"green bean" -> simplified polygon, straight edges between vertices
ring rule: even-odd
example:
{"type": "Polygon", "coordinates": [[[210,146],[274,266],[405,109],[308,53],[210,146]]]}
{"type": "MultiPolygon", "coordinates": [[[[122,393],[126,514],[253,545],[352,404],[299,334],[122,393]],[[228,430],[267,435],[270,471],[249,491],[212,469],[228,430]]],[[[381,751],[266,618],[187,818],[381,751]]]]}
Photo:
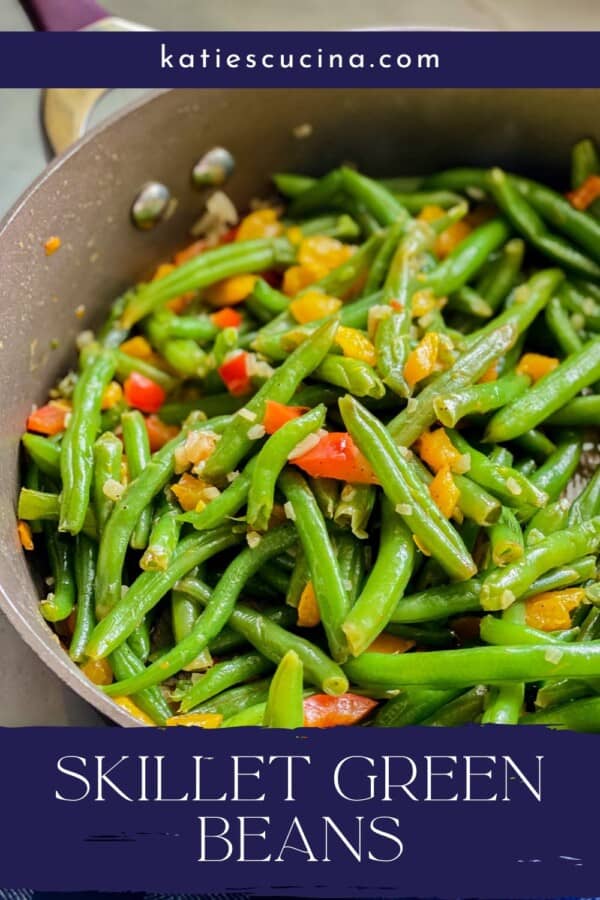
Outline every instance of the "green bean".
{"type": "Polygon", "coordinates": [[[384,181],[385,186],[392,190],[399,203],[412,215],[418,214],[425,206],[437,206],[443,209],[448,209],[462,202],[463,198],[458,194],[454,192],[442,190],[438,191],[417,191],[409,193],[402,191],[395,191],[384,181]]]}
{"type": "Polygon", "coordinates": [[[529,478],[530,483],[547,494],[551,501],[557,500],[570,481],[577,469],[581,455],[582,441],[579,435],[567,435],[543,464],[529,478]]]}
{"type": "Polygon", "coordinates": [[[472,279],[475,274],[479,271],[491,253],[505,242],[509,236],[509,226],[501,219],[494,219],[482,225],[465,238],[427,277],[422,286],[432,288],[437,296],[445,296],[455,292],[472,279]]]}
{"type": "MultiPolygon", "coordinates": [[[[174,585],[180,579],[200,563],[239,541],[239,536],[234,535],[229,527],[223,527],[199,534],[194,533],[181,541],[166,571],[150,571],[141,573],[124,596],[117,602],[97,625],[88,644],[86,653],[94,658],[101,658],[107,655],[128,637],[149,610],[153,608],[174,585]]],[[[204,648],[199,646],[197,653],[204,648]]],[[[197,655],[193,654],[191,660],[197,655]]]]}
{"type": "Polygon", "coordinates": [[[219,495],[212,500],[200,511],[192,511],[178,515],[178,520],[182,523],[190,523],[197,531],[204,531],[222,525],[228,518],[233,518],[246,503],[253,473],[256,466],[256,458],[251,458],[241,473],[237,474],[233,481],[219,495]]]}
{"type": "Polygon", "coordinates": [[[482,724],[517,725],[524,702],[524,683],[507,683],[492,689],[490,700],[482,716],[482,724]]]}
{"type": "Polygon", "coordinates": [[[475,289],[479,295],[483,297],[493,311],[499,309],[517,283],[522,264],[525,251],[525,242],[519,238],[513,238],[504,245],[500,254],[482,274],[476,283],[475,289]]]}
{"type": "Polygon", "coordinates": [[[517,302],[481,330],[475,333],[472,343],[449,370],[436,378],[420,392],[410,412],[403,411],[387,425],[395,442],[407,446],[411,444],[435,421],[436,415],[433,404],[436,397],[447,392],[453,392],[477,381],[493,361],[507,352],[513,347],[522,332],[526,330],[549,300],[563,276],[559,270],[544,270],[533,276],[527,284],[520,288],[517,302]]]}
{"type": "Polygon", "coordinates": [[[113,352],[105,350],[90,360],[79,377],[73,395],[73,408],[62,440],[60,464],[62,484],[59,524],[59,530],[75,534],[81,531],[88,506],[93,469],[93,444],[100,427],[100,408],[103,394],[114,373],[115,361],[113,352]]]}
{"type": "Polygon", "coordinates": [[[420,723],[457,696],[457,690],[430,690],[426,688],[408,688],[401,690],[397,697],[393,698],[380,708],[376,715],[373,723],[375,727],[401,727],[420,723]]]}
{"type": "MultiPolygon", "coordinates": [[[[337,169],[318,179],[312,179],[312,184],[300,192],[294,194],[293,201],[288,208],[288,215],[293,219],[298,219],[319,209],[326,208],[331,202],[343,189],[343,180],[341,171],[337,169]]],[[[281,182],[281,176],[276,176],[275,183],[279,189],[281,182]]],[[[287,177],[289,186],[289,176],[283,176],[287,177]]]]}
{"type": "Polygon", "coordinates": [[[420,646],[426,647],[439,648],[454,646],[456,642],[453,632],[447,627],[439,625],[432,626],[424,625],[406,625],[390,622],[386,627],[385,632],[414,642],[420,646]]]}
{"type": "Polygon", "coordinates": [[[260,531],[267,529],[274,502],[276,482],[290,455],[307,438],[323,426],[326,414],[326,407],[321,404],[303,415],[286,423],[273,434],[269,438],[257,455],[256,462],[252,475],[248,496],[247,520],[250,526],[260,531]]]}
{"type": "Polygon", "coordinates": [[[558,567],[539,577],[529,589],[523,593],[520,599],[525,600],[537,594],[552,590],[556,590],[584,582],[596,576],[596,563],[594,557],[587,556],[563,566],[558,567]]]}
{"type": "MultiPolygon", "coordinates": [[[[113,510],[105,526],[100,543],[96,583],[96,613],[98,618],[102,618],[120,597],[123,564],[131,535],[141,513],[152,500],[156,494],[166,486],[174,472],[175,465],[174,454],[176,449],[185,443],[188,433],[186,429],[153,455],[149,464],[135,481],[129,484],[113,510]]],[[[228,416],[195,424],[191,430],[223,430],[229,420],[228,416]]]]}
{"type": "Polygon", "coordinates": [[[363,544],[350,533],[346,532],[336,533],[334,544],[341,576],[348,596],[348,604],[350,609],[355,602],[363,585],[365,574],[365,557],[363,544]]]}
{"type": "Polygon", "coordinates": [[[577,352],[582,348],[583,344],[577,333],[573,327],[569,317],[559,298],[554,296],[549,302],[545,312],[545,318],[546,322],[561,351],[567,356],[577,352]]]}
{"type": "Polygon", "coordinates": [[[589,139],[583,139],[575,144],[572,149],[571,164],[571,185],[573,189],[577,188],[591,175],[595,175],[600,173],[600,160],[596,146],[593,140],[589,139]]]}
{"type": "Polygon", "coordinates": [[[72,543],[67,537],[59,534],[51,527],[46,524],[44,528],[44,532],[53,582],[53,589],[40,604],[40,612],[48,622],[58,622],[67,619],[73,610],[76,600],[72,561],[72,543]]]}
{"type": "Polygon", "coordinates": [[[281,260],[292,260],[291,249],[288,241],[282,238],[273,238],[236,242],[207,251],[189,260],[158,280],[140,286],[126,295],[125,307],[122,314],[120,323],[123,328],[131,328],[135,323],[155,310],[159,309],[169,300],[188,292],[201,289],[227,277],[270,269],[281,260]]]}
{"type": "Polygon", "coordinates": [[[524,540],[520,525],[512,511],[505,507],[502,511],[499,521],[491,526],[488,533],[490,541],[493,563],[498,566],[502,566],[520,559],[524,551],[524,540]]]}
{"type": "Polygon", "coordinates": [[[520,724],[527,725],[540,725],[553,728],[592,733],[600,732],[600,696],[574,700],[559,706],[554,706],[550,709],[527,714],[520,719],[520,724]]]}
{"type": "Polygon", "coordinates": [[[485,439],[489,441],[500,442],[519,436],[535,427],[575,397],[581,389],[590,385],[600,377],[600,339],[587,344],[578,352],[570,356],[556,368],[530,388],[525,394],[510,403],[494,415],[486,430],[485,439]]]}
{"type": "Polygon", "coordinates": [[[75,626],[69,647],[69,657],[76,662],[81,662],[85,655],[85,648],[95,624],[94,607],[94,584],[97,549],[96,543],[81,532],[76,539],[74,561],[74,569],[77,598],[75,626]]]}
{"type": "Polygon", "coordinates": [[[495,570],[486,577],[481,588],[481,602],[484,609],[489,610],[504,609],[525,593],[536,580],[552,568],[565,565],[587,554],[597,552],[600,547],[600,517],[595,517],[590,521],[547,536],[540,542],[528,547],[521,559],[502,569],[495,570]]]}
{"type": "MultiPolygon", "coordinates": [[[[60,499],[58,494],[38,491],[27,488],[21,488],[17,508],[17,515],[19,519],[35,522],[39,520],[57,521],[59,517],[60,499]]],[[[96,521],[92,510],[88,509],[84,521],[82,532],[93,538],[97,537],[96,521]]]]}
{"type": "Polygon", "coordinates": [[[448,303],[449,309],[468,314],[476,318],[490,318],[493,314],[493,309],[484,298],[468,285],[465,284],[450,296],[448,303]]]}
{"type": "Polygon", "coordinates": [[[423,491],[421,480],[412,472],[409,464],[380,421],[373,416],[352,397],[346,396],[339,401],[340,410],[345,424],[357,445],[369,462],[382,486],[384,492],[394,507],[398,510],[411,531],[430,554],[434,556],[451,577],[461,580],[471,577],[476,570],[472,559],[457,532],[442,515],[427,491],[423,491]]]}
{"type": "MultiPolygon", "coordinates": [[[[151,456],[149,440],[144,417],[138,410],[132,410],[124,413],[121,420],[122,424],[124,446],[127,459],[129,474],[132,480],[139,476],[149,463],[151,456]]],[[[132,548],[143,550],[147,546],[152,520],[152,508],[148,505],[142,512],[133,531],[130,542],[132,548]]]]}
{"type": "MultiPolygon", "coordinates": [[[[239,602],[229,618],[229,625],[239,633],[262,654],[273,662],[278,663],[289,649],[293,649],[302,661],[306,678],[326,693],[336,695],[343,694],[348,688],[348,682],[341,668],[315,645],[287,630],[275,620],[273,614],[266,614],[239,602]]],[[[187,591],[191,590],[201,603],[206,603],[204,592],[198,589],[194,580],[187,579],[178,586],[187,591]]],[[[286,615],[292,611],[283,609],[286,615]]],[[[290,624],[286,619],[282,624],[290,624]]]]}
{"type": "MultiPolygon", "coordinates": [[[[274,400],[287,404],[302,381],[322,362],[332,343],[337,329],[337,322],[333,321],[323,325],[293,352],[272,376],[247,403],[245,408],[255,415],[257,423],[263,420],[267,400],[274,400]]],[[[206,463],[203,474],[208,479],[220,477],[235,469],[236,464],[251,450],[253,442],[248,436],[247,423],[238,415],[225,430],[219,443],[206,463]]]]}
{"type": "Polygon", "coordinates": [[[260,726],[264,726],[264,719],[267,707],[266,701],[246,708],[225,719],[221,724],[221,728],[260,726]]]}
{"type": "MultiPolygon", "coordinates": [[[[174,641],[176,645],[189,635],[200,612],[198,604],[193,598],[174,587],[171,593],[171,623],[174,641]]],[[[188,663],[183,667],[183,671],[193,672],[209,670],[213,664],[212,656],[209,647],[205,647],[188,663]]],[[[129,643],[131,644],[131,637],[129,643]]]]}
{"type": "Polygon", "coordinates": [[[131,356],[120,350],[115,351],[116,366],[115,371],[118,378],[124,380],[128,378],[131,374],[136,373],[143,375],[162,387],[168,394],[178,385],[179,381],[172,375],[153,365],[146,360],[131,356]]]}
{"type": "Polygon", "coordinates": [[[364,204],[367,209],[377,220],[383,226],[392,225],[397,219],[407,223],[410,215],[403,206],[385,186],[351,169],[345,167],[341,169],[343,188],[358,201],[364,204]]]}
{"type": "Polygon", "coordinates": [[[271,177],[278,191],[287,198],[293,199],[312,188],[318,180],[310,176],[307,176],[294,173],[276,173],[271,177]]]}
{"type": "Polygon", "coordinates": [[[208,367],[208,355],[193,338],[182,338],[164,337],[162,325],[157,316],[151,315],[144,322],[144,330],[153,345],[157,347],[159,351],[171,368],[181,377],[202,377],[206,374],[208,367]]]}
{"type": "Polygon", "coordinates": [[[107,482],[121,482],[121,470],[123,450],[121,441],[111,432],[107,430],[96,441],[93,449],[94,467],[93,471],[92,490],[93,502],[99,534],[101,534],[114,506],[114,501],[105,493],[104,488],[107,482]]]}
{"type": "Polygon", "coordinates": [[[347,213],[338,214],[324,215],[296,223],[300,229],[303,237],[307,237],[315,235],[321,236],[324,235],[343,241],[349,241],[360,238],[361,232],[361,225],[356,221],[347,213]]]}
{"type": "Polygon", "coordinates": [[[298,607],[301,596],[310,578],[307,558],[301,546],[297,551],[293,570],[288,585],[288,589],[286,593],[286,604],[294,608],[298,607]]]}
{"type": "Polygon", "coordinates": [[[568,402],[560,409],[547,418],[545,424],[555,426],[580,427],[593,426],[597,425],[600,420],[600,396],[596,395],[585,395],[587,396],[576,397],[568,402]]]}
{"type": "Polygon", "coordinates": [[[340,500],[335,509],[333,519],[336,524],[343,527],[349,527],[354,535],[361,539],[368,538],[367,528],[376,498],[376,492],[374,486],[358,484],[354,485],[348,484],[343,488],[340,500]]]}
{"type": "Polygon", "coordinates": [[[355,682],[377,683],[383,687],[400,688],[406,685],[421,684],[433,687],[469,687],[475,684],[497,684],[509,681],[533,682],[545,678],[573,677],[577,678],[598,677],[600,673],[600,646],[592,642],[587,644],[565,644],[551,646],[547,643],[536,645],[490,646],[394,655],[378,653],[367,653],[345,664],[346,674],[355,682]]]}
{"type": "Polygon", "coordinates": [[[159,508],[154,520],[145,551],[140,561],[140,567],[145,571],[164,571],[168,566],[176,549],[179,539],[181,524],[179,513],[179,507],[166,498],[164,502],[159,508]]]}
{"type": "Polygon", "coordinates": [[[470,457],[470,465],[467,476],[478,483],[500,499],[506,505],[519,508],[531,504],[536,507],[544,506],[548,498],[547,494],[513,468],[508,466],[499,466],[490,462],[489,458],[475,449],[456,430],[448,430],[448,435],[455,448],[462,454],[470,457]]]}
{"type": "Polygon", "coordinates": [[[479,685],[451,700],[421,721],[422,725],[438,727],[455,727],[475,721],[480,717],[484,709],[484,704],[489,691],[484,685],[479,685]]]}
{"type": "Polygon", "coordinates": [[[539,510],[535,514],[529,521],[525,530],[525,540],[527,544],[534,543],[543,536],[550,534],[555,531],[560,530],[566,527],[567,523],[569,508],[569,504],[567,500],[558,500],[539,510]]]}
{"type": "Polygon", "coordinates": [[[380,290],[386,278],[391,263],[399,242],[404,232],[407,223],[402,219],[398,219],[390,227],[385,238],[373,260],[370,270],[368,274],[362,294],[366,296],[380,290]]]}
{"type": "Polygon", "coordinates": [[[334,355],[330,354],[326,356],[320,365],[316,367],[312,374],[316,378],[339,387],[352,393],[356,396],[380,399],[385,396],[385,387],[373,368],[366,362],[356,358],[334,355]]]}
{"type": "Polygon", "coordinates": [[[180,712],[185,713],[202,703],[214,697],[226,689],[239,684],[249,679],[253,679],[272,670],[272,664],[255,651],[239,657],[218,663],[213,667],[187,690],[181,702],[180,712]]]}
{"type": "Polygon", "coordinates": [[[29,457],[35,464],[42,473],[55,480],[60,478],[60,447],[48,439],[38,435],[27,432],[21,438],[22,443],[26,450],[29,457]]]}
{"type": "Polygon", "coordinates": [[[275,562],[268,562],[263,567],[260,574],[260,580],[272,589],[277,595],[286,596],[289,585],[290,577],[288,573],[284,570],[275,562]]]}
{"type": "Polygon", "coordinates": [[[150,656],[151,646],[150,627],[148,618],[143,618],[136,626],[129,636],[128,643],[138,659],[145,663],[150,656]]]}
{"type": "MultiPolygon", "coordinates": [[[[223,577],[215,589],[207,607],[195,622],[192,632],[170,651],[148,667],[140,675],[106,687],[105,691],[111,695],[135,693],[142,688],[162,682],[193,660],[224,627],[247,580],[260,569],[266,560],[284,551],[297,539],[293,526],[287,525],[273,530],[263,537],[259,545],[253,549],[246,548],[230,563],[223,577]]],[[[113,643],[117,643],[129,627],[128,620],[136,613],[142,616],[154,598],[140,589],[129,604],[121,604],[120,612],[112,615],[113,623],[101,629],[105,620],[99,624],[88,651],[101,655],[113,643]]],[[[194,535],[189,554],[183,552],[177,556],[169,571],[178,567],[177,578],[208,556],[231,544],[233,536],[227,536],[222,529],[213,535],[209,533],[199,536],[194,535]],[[197,547],[204,544],[203,553],[197,547]],[[211,547],[211,554],[206,551],[211,547]]],[[[159,589],[153,594],[164,593],[165,581],[167,589],[175,582],[161,574],[145,573],[137,579],[138,586],[144,578],[164,579],[159,589]]]]}
{"type": "Polygon", "coordinates": [[[214,339],[219,332],[219,327],[215,325],[210,315],[205,314],[195,315],[178,315],[166,309],[154,314],[152,318],[153,333],[157,339],[157,345],[171,338],[182,339],[191,339],[198,342],[208,342],[214,339]]]}
{"type": "MultiPolygon", "coordinates": [[[[481,611],[480,592],[483,578],[479,577],[455,584],[446,584],[406,596],[399,602],[391,617],[391,623],[410,623],[434,621],[465,613],[481,611]]],[[[539,593],[571,586],[595,576],[596,565],[593,557],[589,556],[555,568],[541,576],[520,596],[522,600],[539,593]]]]}
{"type": "MultiPolygon", "coordinates": [[[[487,182],[490,191],[496,203],[512,224],[536,249],[557,263],[582,274],[596,278],[600,277],[600,267],[597,263],[598,254],[595,250],[595,259],[586,256],[561,237],[550,232],[532,202],[531,191],[522,192],[513,179],[500,169],[496,168],[490,171],[487,182]]],[[[563,204],[575,212],[566,200],[563,204]]],[[[587,246],[588,251],[594,253],[593,247],[587,246]]],[[[559,224],[553,216],[553,225],[559,224]]],[[[562,219],[560,225],[565,223],[562,219]]]]}
{"type": "Polygon", "coordinates": [[[561,288],[558,296],[562,305],[574,316],[571,320],[571,326],[574,327],[575,317],[581,317],[581,326],[576,330],[580,330],[583,327],[595,332],[600,331],[600,305],[595,297],[587,295],[588,291],[584,294],[580,292],[573,282],[565,282],[561,288]]]}
{"type": "Polygon", "coordinates": [[[502,506],[499,501],[478,484],[461,475],[452,474],[452,478],[459,491],[458,507],[465,517],[482,526],[486,527],[494,524],[500,517],[502,506]]]}
{"type": "Polygon", "coordinates": [[[314,497],[303,477],[297,472],[287,469],[280,475],[279,484],[294,512],[294,519],[303,549],[307,559],[311,578],[323,624],[332,656],[337,661],[344,661],[348,651],[345,636],[341,627],[348,609],[348,600],[333,547],[330,540],[325,522],[314,497]]]}
{"type": "Polygon", "coordinates": [[[333,519],[340,500],[340,484],[338,480],[327,478],[316,477],[314,478],[309,478],[309,484],[319,507],[326,519],[333,519]]]}
{"type": "Polygon", "coordinates": [[[576,635],[576,630],[572,629],[566,632],[558,633],[548,633],[523,624],[513,622],[505,618],[499,618],[489,615],[483,617],[480,622],[480,636],[483,641],[489,644],[496,645],[537,645],[545,643],[552,644],[562,644],[573,640],[576,635]]]}
{"type": "Polygon", "coordinates": [[[356,602],[346,617],[342,627],[353,657],[360,655],[386,627],[392,613],[403,594],[413,570],[416,554],[416,548],[411,534],[388,500],[384,500],[382,506],[382,525],[379,549],[374,565],[356,602]]]}
{"type": "Polygon", "coordinates": [[[575,525],[582,524],[600,513],[600,467],[594,473],[583,489],[575,499],[571,505],[568,515],[568,525],[575,525]]]}
{"type": "Polygon", "coordinates": [[[380,321],[376,331],[375,342],[377,365],[382,381],[386,385],[399,396],[405,398],[410,395],[410,390],[404,375],[404,368],[408,352],[407,316],[403,313],[392,313],[380,321]]]}
{"type": "Polygon", "coordinates": [[[483,414],[502,407],[524,392],[530,383],[530,379],[525,375],[517,373],[505,375],[495,381],[475,385],[463,388],[460,393],[439,395],[434,402],[434,410],[440,422],[447,427],[454,427],[463,417],[475,414],[483,414]]]}
{"type": "MultiPolygon", "coordinates": [[[[171,711],[159,688],[155,686],[142,690],[134,695],[133,699],[137,706],[144,712],[158,725],[167,725],[167,720],[171,715],[171,711]]],[[[127,644],[123,644],[112,653],[109,661],[116,679],[121,680],[138,674],[144,670],[144,664],[135,654],[127,644]]]]}
{"type": "Polygon", "coordinates": [[[556,451],[556,445],[542,432],[537,429],[532,429],[527,432],[515,438],[515,442],[523,452],[527,453],[533,458],[538,461],[544,460],[556,451]]]}
{"type": "Polygon", "coordinates": [[[300,659],[294,650],[289,650],[280,661],[272,678],[263,719],[263,727],[293,729],[302,727],[304,721],[303,708],[303,667],[300,659]]]}
{"type": "Polygon", "coordinates": [[[209,418],[219,415],[232,414],[238,411],[244,404],[247,398],[237,396],[227,393],[220,393],[212,395],[202,396],[196,399],[187,401],[176,401],[166,404],[160,408],[160,419],[167,424],[182,424],[191,413],[199,411],[209,418]]]}
{"type": "Polygon", "coordinates": [[[200,704],[190,711],[197,713],[217,713],[227,719],[235,715],[240,711],[265,702],[267,697],[270,684],[270,678],[265,678],[224,691],[210,700],[200,704]]]}

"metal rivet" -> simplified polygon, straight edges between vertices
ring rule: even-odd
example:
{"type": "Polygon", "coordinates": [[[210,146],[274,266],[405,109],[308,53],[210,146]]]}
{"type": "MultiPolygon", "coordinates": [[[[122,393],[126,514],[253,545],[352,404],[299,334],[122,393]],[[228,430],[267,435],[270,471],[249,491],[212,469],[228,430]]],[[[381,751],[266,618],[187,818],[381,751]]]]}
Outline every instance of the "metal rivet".
{"type": "Polygon", "coordinates": [[[166,186],[158,182],[148,182],[140,190],[132,206],[132,216],[134,223],[139,229],[146,230],[154,228],[165,216],[171,203],[171,193],[166,186]]]}
{"type": "Polygon", "coordinates": [[[234,158],[230,152],[224,148],[220,147],[215,147],[209,151],[197,162],[192,171],[192,181],[196,187],[214,187],[223,185],[233,172],[235,167],[235,162],[234,158]]]}

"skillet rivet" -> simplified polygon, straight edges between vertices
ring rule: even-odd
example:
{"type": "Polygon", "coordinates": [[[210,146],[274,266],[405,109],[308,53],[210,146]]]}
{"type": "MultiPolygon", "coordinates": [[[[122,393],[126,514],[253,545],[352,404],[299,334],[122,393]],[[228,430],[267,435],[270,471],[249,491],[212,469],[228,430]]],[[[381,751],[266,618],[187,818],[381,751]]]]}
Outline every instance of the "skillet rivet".
{"type": "Polygon", "coordinates": [[[235,167],[235,160],[231,153],[223,147],[215,147],[210,150],[197,162],[192,171],[192,180],[194,185],[199,188],[210,187],[215,187],[223,185],[233,172],[235,167]]]}
{"type": "Polygon", "coordinates": [[[168,188],[162,183],[152,181],[145,184],[140,190],[132,205],[132,218],[136,227],[142,230],[148,230],[154,228],[163,218],[169,209],[171,198],[171,194],[168,188]]]}

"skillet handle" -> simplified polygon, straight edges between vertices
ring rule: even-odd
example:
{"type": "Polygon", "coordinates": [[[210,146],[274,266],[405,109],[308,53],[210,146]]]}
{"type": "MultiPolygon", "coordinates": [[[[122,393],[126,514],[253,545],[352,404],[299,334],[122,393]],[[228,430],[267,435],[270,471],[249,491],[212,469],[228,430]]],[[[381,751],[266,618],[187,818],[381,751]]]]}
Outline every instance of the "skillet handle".
{"type": "Polygon", "coordinates": [[[34,25],[38,30],[47,31],[76,31],[90,26],[107,17],[108,13],[94,0],[21,0],[22,5],[34,25]]]}

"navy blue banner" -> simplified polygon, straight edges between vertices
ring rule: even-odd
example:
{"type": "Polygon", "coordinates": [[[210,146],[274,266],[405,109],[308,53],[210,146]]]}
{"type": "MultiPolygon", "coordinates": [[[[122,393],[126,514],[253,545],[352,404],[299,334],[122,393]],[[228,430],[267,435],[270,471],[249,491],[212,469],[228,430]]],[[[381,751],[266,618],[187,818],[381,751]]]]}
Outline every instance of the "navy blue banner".
{"type": "Polygon", "coordinates": [[[204,893],[238,891],[275,895],[515,898],[526,897],[592,896],[600,883],[596,813],[600,805],[600,783],[594,771],[600,745],[598,737],[548,731],[542,728],[472,727],[453,729],[362,729],[306,730],[295,733],[254,729],[209,731],[198,729],[1,729],[0,734],[0,805],[3,821],[0,848],[0,886],[50,890],[124,890],[204,893]]]}
{"type": "Polygon", "coordinates": [[[5,87],[326,87],[596,87],[600,85],[600,68],[597,63],[600,40],[599,32],[451,32],[371,31],[367,32],[285,32],[59,33],[47,34],[0,32],[0,86],[5,87]]]}

